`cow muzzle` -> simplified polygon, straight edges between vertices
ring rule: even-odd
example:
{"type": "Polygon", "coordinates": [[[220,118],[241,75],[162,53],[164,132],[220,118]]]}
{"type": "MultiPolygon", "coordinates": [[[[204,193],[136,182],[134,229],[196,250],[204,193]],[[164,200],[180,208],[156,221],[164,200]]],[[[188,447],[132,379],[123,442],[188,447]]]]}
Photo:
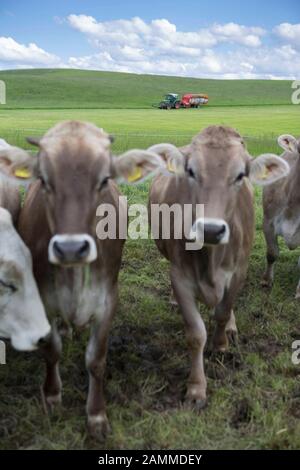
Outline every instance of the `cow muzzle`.
{"type": "Polygon", "coordinates": [[[190,239],[196,240],[203,241],[203,245],[217,245],[226,244],[229,242],[230,234],[230,230],[227,222],[222,219],[214,218],[200,218],[195,221],[192,227],[190,234],[190,239]]]}
{"type": "Polygon", "coordinates": [[[97,249],[95,241],[89,234],[71,234],[73,235],[64,234],[62,235],[56,235],[51,238],[48,249],[48,257],[50,262],[57,265],[74,265],[90,263],[97,258],[97,249]]]}
{"type": "Polygon", "coordinates": [[[42,336],[40,332],[36,333],[32,331],[28,332],[23,332],[11,336],[11,343],[14,348],[19,351],[33,351],[37,349],[48,342],[50,337],[50,324],[47,329],[42,336]]]}

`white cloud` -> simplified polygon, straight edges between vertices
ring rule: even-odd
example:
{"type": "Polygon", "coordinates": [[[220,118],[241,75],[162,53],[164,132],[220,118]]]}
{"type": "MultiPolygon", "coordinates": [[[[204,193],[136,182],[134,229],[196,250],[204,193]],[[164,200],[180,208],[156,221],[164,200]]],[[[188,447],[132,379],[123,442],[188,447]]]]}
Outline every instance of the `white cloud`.
{"type": "MultiPolygon", "coordinates": [[[[300,68],[299,59],[295,50],[290,44],[286,44],[281,47],[263,46],[263,39],[267,32],[263,28],[256,26],[245,26],[234,23],[220,24],[215,23],[210,27],[188,32],[178,31],[177,27],[166,19],[155,19],[148,23],[137,17],[127,20],[118,20],[103,22],[99,22],[91,16],[72,14],[67,19],[68,23],[86,36],[91,45],[100,51],[83,57],[72,57],[68,63],[73,67],[106,70],[115,70],[131,72],[201,77],[230,78],[274,78],[287,75],[293,78],[300,74],[300,68]]],[[[297,32],[294,27],[293,34],[293,39],[297,32]]],[[[284,28],[280,24],[279,28],[282,33],[284,28]]]]}
{"type": "Polygon", "coordinates": [[[44,50],[34,43],[26,45],[18,43],[12,38],[0,37],[0,67],[66,67],[127,72],[200,77],[225,78],[300,78],[300,56],[298,48],[300,44],[300,24],[281,23],[271,32],[257,26],[246,26],[235,23],[216,24],[193,31],[179,31],[176,25],[165,19],[155,19],[147,23],[139,17],[101,22],[91,16],[71,14],[66,18],[57,18],[53,20],[64,28],[68,25],[83,34],[91,48],[91,53],[80,56],[73,55],[64,60],[44,50]]]}
{"type": "Polygon", "coordinates": [[[281,24],[274,28],[274,32],[283,40],[288,42],[293,45],[298,46],[300,47],[300,24],[281,23],[281,24]]]}
{"type": "Polygon", "coordinates": [[[259,27],[246,27],[232,22],[223,25],[215,24],[211,27],[211,32],[217,36],[219,40],[236,42],[236,43],[251,47],[258,47],[261,45],[261,41],[260,37],[266,33],[265,30],[259,27]]]}
{"type": "Polygon", "coordinates": [[[44,65],[42,66],[57,65],[61,60],[56,56],[52,54],[47,52],[33,43],[28,44],[27,46],[19,43],[10,37],[0,37],[0,61],[5,63],[21,63],[25,65],[44,65]]]}
{"type": "Polygon", "coordinates": [[[257,47],[261,44],[260,37],[264,35],[265,31],[261,28],[257,27],[247,27],[233,23],[223,24],[225,25],[215,24],[210,28],[203,28],[194,32],[186,32],[178,31],[175,24],[170,23],[167,19],[156,19],[147,24],[141,18],[135,17],[130,20],[116,20],[103,22],[99,22],[91,16],[70,14],[67,19],[71,26],[95,40],[95,44],[101,45],[108,44],[117,42],[119,45],[124,44],[136,47],[141,43],[145,46],[155,45],[164,49],[168,49],[168,46],[176,47],[199,48],[211,47],[223,42],[228,42],[246,45],[250,47],[257,47]]]}

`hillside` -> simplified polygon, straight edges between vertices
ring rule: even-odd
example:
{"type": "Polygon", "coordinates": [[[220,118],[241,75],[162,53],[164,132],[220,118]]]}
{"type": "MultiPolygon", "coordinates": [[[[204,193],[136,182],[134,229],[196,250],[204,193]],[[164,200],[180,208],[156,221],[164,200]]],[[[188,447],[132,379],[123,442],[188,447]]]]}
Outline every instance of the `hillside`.
{"type": "Polygon", "coordinates": [[[243,105],[290,104],[291,88],[291,81],[251,80],[224,80],[198,79],[162,76],[129,74],[123,73],[76,70],[70,69],[31,69],[29,70],[22,70],[0,71],[0,79],[5,81],[7,89],[7,105],[1,105],[1,109],[10,108],[146,108],[159,101],[164,94],[170,92],[184,93],[191,92],[201,92],[210,94],[210,106],[243,105]]]}

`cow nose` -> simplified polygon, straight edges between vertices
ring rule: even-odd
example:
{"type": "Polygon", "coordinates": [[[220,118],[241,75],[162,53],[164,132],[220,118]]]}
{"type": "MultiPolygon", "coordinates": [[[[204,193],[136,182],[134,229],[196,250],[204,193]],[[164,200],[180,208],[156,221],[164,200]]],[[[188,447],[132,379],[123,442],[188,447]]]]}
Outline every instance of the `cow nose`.
{"type": "Polygon", "coordinates": [[[97,257],[97,248],[95,240],[88,234],[84,233],[82,234],[56,234],[51,239],[48,248],[48,258],[51,263],[61,265],[84,264],[93,262],[97,257]]]}
{"type": "Polygon", "coordinates": [[[88,257],[90,250],[90,244],[88,240],[83,240],[81,241],[55,241],[53,244],[53,250],[56,257],[61,263],[73,263],[80,262],[84,260],[88,257]]]}
{"type": "Polygon", "coordinates": [[[229,235],[228,232],[228,225],[223,221],[217,221],[217,220],[213,222],[204,223],[204,244],[209,244],[213,245],[218,244],[223,244],[228,242],[229,235]]]}
{"type": "Polygon", "coordinates": [[[197,241],[201,241],[202,245],[213,245],[224,244],[228,243],[230,235],[230,230],[228,225],[225,220],[217,218],[198,218],[193,225],[190,234],[190,239],[196,239],[197,241]]]}

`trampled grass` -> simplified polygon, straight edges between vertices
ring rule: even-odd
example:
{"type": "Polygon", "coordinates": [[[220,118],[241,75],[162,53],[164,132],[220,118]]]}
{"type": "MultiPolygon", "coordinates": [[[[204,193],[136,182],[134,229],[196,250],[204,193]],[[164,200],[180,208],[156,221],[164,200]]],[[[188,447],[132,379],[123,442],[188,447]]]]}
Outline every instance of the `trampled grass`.
{"type": "MultiPolygon", "coordinates": [[[[110,449],[294,449],[300,447],[300,366],[291,364],[292,342],[300,337],[300,304],[293,299],[299,276],[297,265],[299,250],[290,253],[281,242],[282,252],[276,267],[275,283],[271,293],[260,288],[260,280],[265,264],[265,246],[262,233],[261,190],[256,190],[256,236],[251,259],[248,279],[235,307],[239,331],[239,345],[231,347],[225,355],[210,357],[207,351],[205,358],[206,372],[208,379],[208,406],[198,415],[181,406],[189,367],[189,361],[181,316],[177,309],[169,305],[170,286],[167,261],[161,258],[152,240],[127,240],[120,278],[120,300],[110,339],[106,385],[108,412],[113,431],[103,448],[110,449]]],[[[72,118],[90,120],[117,135],[115,151],[120,152],[132,147],[146,147],[154,142],[167,141],[180,145],[185,143],[199,130],[211,123],[232,125],[248,138],[249,151],[254,155],[270,151],[280,153],[275,137],[280,133],[300,134],[299,116],[300,108],[295,106],[264,107],[217,108],[168,112],[152,110],[10,110],[0,112],[0,135],[14,144],[24,145],[25,135],[39,135],[59,120],[72,118]]],[[[88,331],[65,342],[61,370],[64,385],[63,404],[51,417],[43,414],[39,389],[43,375],[43,364],[37,353],[21,354],[9,348],[7,354],[7,366],[0,366],[0,448],[51,449],[96,449],[100,446],[87,437],[85,430],[85,403],[88,382],[84,364],[84,354],[88,331]]],[[[121,188],[131,202],[146,202],[149,182],[135,187],[125,186],[121,188]]],[[[200,307],[209,332],[212,327],[209,309],[200,307]]]]}

